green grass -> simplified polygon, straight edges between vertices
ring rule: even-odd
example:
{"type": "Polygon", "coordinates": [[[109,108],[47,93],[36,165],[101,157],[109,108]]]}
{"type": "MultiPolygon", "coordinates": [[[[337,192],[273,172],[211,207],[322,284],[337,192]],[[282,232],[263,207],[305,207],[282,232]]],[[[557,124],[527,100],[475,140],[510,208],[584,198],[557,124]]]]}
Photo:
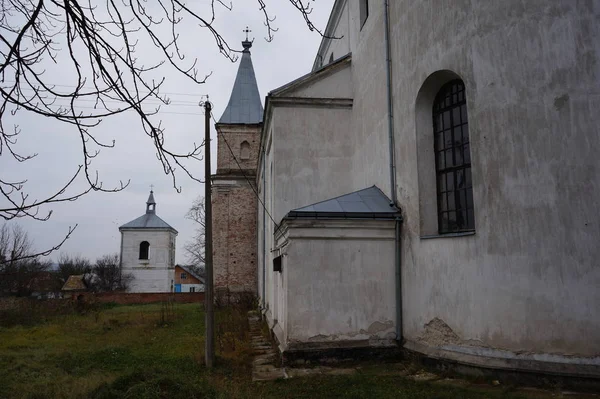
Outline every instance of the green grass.
{"type": "Polygon", "coordinates": [[[211,371],[204,369],[204,314],[198,304],[173,305],[170,317],[164,317],[164,306],[150,305],[108,307],[83,315],[75,314],[59,316],[37,326],[0,328],[0,398],[272,398],[315,398],[319,397],[344,398],[522,398],[502,388],[468,389],[432,383],[416,382],[402,377],[387,366],[363,367],[357,374],[348,376],[316,376],[261,383],[251,383],[251,359],[247,336],[246,316],[231,310],[220,310],[217,315],[217,325],[221,326],[217,339],[217,367],[211,371]]]}

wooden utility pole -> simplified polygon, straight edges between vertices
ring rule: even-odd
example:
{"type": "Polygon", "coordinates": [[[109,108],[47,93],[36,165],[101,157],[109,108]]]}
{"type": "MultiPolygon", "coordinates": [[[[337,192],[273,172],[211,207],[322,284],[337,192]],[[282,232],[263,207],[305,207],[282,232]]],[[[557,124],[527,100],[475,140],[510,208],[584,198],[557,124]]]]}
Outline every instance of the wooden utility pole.
{"type": "Polygon", "coordinates": [[[205,362],[207,368],[213,368],[215,356],[214,351],[214,330],[213,287],[213,264],[212,241],[212,215],[211,192],[211,180],[210,131],[211,105],[208,100],[204,103],[205,113],[205,318],[205,324],[206,328],[205,335],[205,362]]]}

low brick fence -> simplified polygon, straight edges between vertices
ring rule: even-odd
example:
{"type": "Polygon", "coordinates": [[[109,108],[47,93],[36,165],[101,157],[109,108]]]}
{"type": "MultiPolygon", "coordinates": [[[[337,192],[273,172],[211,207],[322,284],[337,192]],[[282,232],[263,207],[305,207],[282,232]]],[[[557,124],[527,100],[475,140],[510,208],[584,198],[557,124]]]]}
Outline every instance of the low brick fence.
{"type": "Polygon", "coordinates": [[[204,302],[204,292],[188,293],[139,293],[107,292],[105,293],[81,293],[73,295],[73,299],[77,299],[92,302],[103,303],[132,304],[141,304],[154,303],[166,301],[170,301],[178,303],[189,303],[204,302]]]}

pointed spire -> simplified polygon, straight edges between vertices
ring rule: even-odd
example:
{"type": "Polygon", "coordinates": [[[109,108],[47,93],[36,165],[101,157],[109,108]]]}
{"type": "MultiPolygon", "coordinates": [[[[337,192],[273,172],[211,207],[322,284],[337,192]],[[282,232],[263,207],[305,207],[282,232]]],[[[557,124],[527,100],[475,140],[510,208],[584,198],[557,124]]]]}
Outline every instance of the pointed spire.
{"type": "Polygon", "coordinates": [[[146,204],[147,204],[146,211],[147,214],[153,214],[155,213],[156,203],[153,194],[153,190],[151,190],[146,204]]]}
{"type": "Polygon", "coordinates": [[[248,33],[251,31],[246,27],[246,40],[242,42],[243,50],[241,59],[234,85],[231,94],[228,105],[218,123],[233,124],[256,124],[262,122],[263,113],[263,109],[251,57],[250,49],[253,42],[248,40],[248,33]]]}

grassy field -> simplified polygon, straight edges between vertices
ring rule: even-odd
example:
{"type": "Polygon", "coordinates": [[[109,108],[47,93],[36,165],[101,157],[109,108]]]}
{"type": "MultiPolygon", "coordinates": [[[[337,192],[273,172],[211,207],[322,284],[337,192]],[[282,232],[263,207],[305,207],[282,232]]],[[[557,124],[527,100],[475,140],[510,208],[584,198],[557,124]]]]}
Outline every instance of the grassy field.
{"type": "Polygon", "coordinates": [[[465,388],[415,381],[401,377],[387,367],[366,367],[353,376],[316,376],[261,383],[251,383],[251,357],[248,342],[246,317],[240,312],[222,310],[217,313],[217,341],[218,365],[211,373],[203,367],[203,345],[204,315],[199,304],[191,304],[167,306],[158,305],[118,306],[79,314],[61,315],[36,326],[0,328],[0,398],[271,398],[494,398],[520,398],[525,397],[504,388],[465,388]]]}

